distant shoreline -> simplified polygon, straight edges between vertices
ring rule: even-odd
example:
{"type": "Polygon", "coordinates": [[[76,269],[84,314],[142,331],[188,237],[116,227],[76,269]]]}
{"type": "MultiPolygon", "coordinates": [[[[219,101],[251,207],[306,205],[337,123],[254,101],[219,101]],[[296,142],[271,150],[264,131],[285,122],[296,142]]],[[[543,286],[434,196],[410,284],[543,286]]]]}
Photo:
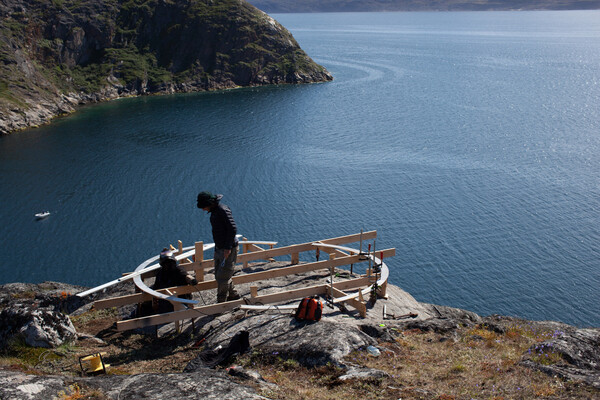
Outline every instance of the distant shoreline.
{"type": "Polygon", "coordinates": [[[369,0],[365,1],[359,0],[248,0],[252,5],[267,13],[322,13],[345,12],[438,12],[503,11],[567,11],[600,10],[600,0],[582,0],[578,1],[568,0],[538,0],[522,1],[518,0],[510,1],[486,0],[435,0],[431,1],[415,0],[369,0]]]}

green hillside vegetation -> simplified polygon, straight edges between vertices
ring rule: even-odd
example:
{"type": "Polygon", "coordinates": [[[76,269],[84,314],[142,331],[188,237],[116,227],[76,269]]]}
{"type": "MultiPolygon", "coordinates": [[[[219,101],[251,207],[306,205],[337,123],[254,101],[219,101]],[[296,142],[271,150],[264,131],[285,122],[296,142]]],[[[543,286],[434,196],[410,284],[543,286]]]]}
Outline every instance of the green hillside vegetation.
{"type": "Polygon", "coordinates": [[[0,31],[0,110],[4,113],[25,113],[36,106],[52,103],[59,109],[68,107],[57,101],[63,95],[75,96],[80,103],[127,95],[167,92],[183,92],[269,84],[313,82],[331,80],[329,73],[306,55],[289,32],[274,20],[245,1],[233,0],[54,0],[50,2],[39,0],[0,0],[0,14],[3,22],[0,31]]]}

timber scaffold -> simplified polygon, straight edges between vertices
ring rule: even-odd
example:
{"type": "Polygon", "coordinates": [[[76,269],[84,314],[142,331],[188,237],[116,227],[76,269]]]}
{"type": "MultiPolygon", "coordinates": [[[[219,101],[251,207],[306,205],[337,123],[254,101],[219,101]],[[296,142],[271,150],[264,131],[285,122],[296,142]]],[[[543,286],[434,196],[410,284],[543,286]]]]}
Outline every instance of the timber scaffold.
{"type": "MultiPolygon", "coordinates": [[[[257,286],[250,285],[250,296],[236,300],[200,306],[197,300],[178,298],[179,295],[216,289],[218,283],[213,279],[205,280],[205,270],[213,269],[214,259],[204,259],[204,252],[215,247],[214,243],[208,244],[197,242],[192,246],[184,248],[179,240],[177,248],[171,246],[180,265],[188,271],[194,271],[199,284],[153,290],[144,283],[144,279],[154,276],[159,268],[157,256],[150,258],[138,266],[134,272],[95,288],[79,293],[78,296],[82,297],[120,282],[131,280],[135,283],[137,293],[94,301],[94,309],[104,309],[142,303],[156,298],[166,300],[173,304],[175,311],[118,321],[117,330],[122,331],[175,322],[178,327],[181,321],[208,315],[220,314],[238,308],[247,309],[263,309],[309,296],[317,295],[329,297],[330,303],[353,307],[364,318],[367,311],[365,296],[374,295],[385,298],[389,273],[388,267],[383,260],[395,255],[395,248],[379,250],[372,249],[363,252],[363,242],[376,239],[377,231],[369,231],[356,234],[282,247],[274,247],[278,242],[260,241],[252,241],[242,238],[239,243],[243,250],[238,254],[237,264],[243,264],[245,269],[250,262],[261,260],[274,261],[274,257],[287,256],[291,257],[290,265],[272,268],[263,271],[236,275],[232,278],[235,285],[262,282],[274,278],[327,269],[330,273],[329,282],[312,286],[265,294],[260,293],[257,286]],[[367,262],[366,273],[345,278],[336,278],[336,268],[367,262]],[[318,261],[304,263],[300,263],[300,253],[315,251],[318,261]],[[360,249],[345,247],[348,243],[360,243],[360,249]],[[319,260],[321,251],[329,256],[325,259],[319,260]]],[[[277,308],[295,308],[297,305],[281,306],[277,308]]]]}

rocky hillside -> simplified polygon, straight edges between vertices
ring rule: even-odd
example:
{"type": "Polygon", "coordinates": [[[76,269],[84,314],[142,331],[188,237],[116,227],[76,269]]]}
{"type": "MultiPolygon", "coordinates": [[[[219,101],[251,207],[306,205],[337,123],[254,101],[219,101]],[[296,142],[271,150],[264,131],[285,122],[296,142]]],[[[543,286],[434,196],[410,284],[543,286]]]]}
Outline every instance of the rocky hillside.
{"type": "Polygon", "coordinates": [[[600,9],[600,0],[248,0],[254,5],[265,12],[272,13],[326,12],[358,12],[381,11],[462,11],[539,10],[581,10],[600,9]]]}
{"type": "Polygon", "coordinates": [[[243,0],[0,0],[0,135],[47,122],[54,116],[73,111],[75,105],[134,95],[198,91],[270,84],[318,82],[332,80],[331,75],[307,56],[287,30],[270,17],[243,0]]]}
{"type": "MultiPolygon", "coordinates": [[[[193,324],[185,320],[179,333],[172,322],[160,327],[118,332],[115,322],[134,315],[135,305],[109,309],[92,309],[90,301],[134,293],[133,284],[125,282],[82,299],[71,295],[85,288],[52,282],[38,284],[0,284],[0,398],[24,400],[53,398],[68,399],[267,399],[435,399],[588,399],[600,398],[600,328],[582,329],[551,321],[530,321],[497,315],[482,317],[469,311],[419,302],[397,286],[388,285],[387,297],[369,303],[367,317],[362,318],[351,308],[325,306],[323,317],[319,322],[296,321],[289,310],[247,311],[238,309],[216,316],[198,315],[193,324]],[[100,351],[105,353],[104,360],[110,365],[106,375],[82,377],[79,357],[100,351]]],[[[259,291],[273,292],[296,289],[328,280],[329,270],[258,281],[259,291]]],[[[207,304],[215,300],[215,290],[194,294],[197,300],[207,304]]],[[[270,264],[257,263],[239,272],[252,273],[274,267],[270,264]]],[[[250,297],[250,284],[240,284],[237,288],[243,296],[250,297]]],[[[354,277],[347,271],[339,270],[339,280],[354,277]]],[[[213,279],[210,270],[206,279],[213,279]]]]}

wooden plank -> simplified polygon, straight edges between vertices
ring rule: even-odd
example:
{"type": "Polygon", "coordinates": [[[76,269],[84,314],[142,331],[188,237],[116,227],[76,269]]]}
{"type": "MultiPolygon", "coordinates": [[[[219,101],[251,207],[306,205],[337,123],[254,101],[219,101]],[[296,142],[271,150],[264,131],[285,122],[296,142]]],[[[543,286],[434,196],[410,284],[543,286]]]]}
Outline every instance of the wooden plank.
{"type": "MultiPolygon", "coordinates": [[[[174,311],[174,312],[122,321],[117,322],[117,330],[121,331],[138,328],[173,322],[179,320],[201,317],[205,315],[212,315],[229,311],[245,303],[245,299],[241,299],[232,301],[187,309],[182,311],[174,311]]],[[[272,303],[300,298],[313,295],[326,294],[329,285],[325,284],[315,286],[268,294],[249,299],[248,300],[253,303],[272,303]]],[[[354,283],[362,283],[363,279],[354,279],[354,283]]],[[[339,288],[338,282],[333,286],[339,288]]]]}
{"type": "Polygon", "coordinates": [[[274,310],[290,310],[297,309],[298,305],[252,305],[244,304],[239,307],[243,310],[255,310],[259,311],[274,310]]]}
{"type": "MultiPolygon", "coordinates": [[[[134,279],[138,276],[146,277],[148,273],[152,274],[151,277],[155,275],[160,266],[159,264],[151,264],[160,259],[158,255],[147,260],[143,263],[139,265],[133,273],[127,275],[117,279],[87,290],[76,295],[80,297],[83,297],[119,283],[130,279],[134,279]]],[[[186,258],[194,252],[191,252],[176,256],[178,260],[186,258]]],[[[204,250],[207,250],[214,247],[214,244],[208,244],[204,250]]],[[[194,247],[183,248],[183,252],[191,249],[194,247]]]]}
{"type": "MultiPolygon", "coordinates": [[[[338,266],[367,261],[365,260],[359,260],[360,255],[356,255],[337,258],[333,260],[324,260],[316,262],[285,267],[243,275],[239,275],[232,277],[234,284],[248,283],[261,280],[312,271],[322,269],[326,269],[332,266],[338,266]]],[[[151,300],[151,295],[135,294],[109,299],[99,300],[94,303],[94,308],[101,309],[115,307],[151,300]]],[[[215,280],[201,281],[195,286],[182,286],[175,288],[168,288],[173,291],[178,295],[217,288],[215,280]]],[[[389,257],[395,255],[395,249],[387,249],[383,251],[385,257],[389,257]]],[[[158,291],[162,293],[166,293],[162,290],[158,291]]]]}
{"type": "MultiPolygon", "coordinates": [[[[269,258],[291,254],[296,252],[309,251],[314,251],[314,242],[300,244],[281,247],[243,254],[238,256],[238,262],[250,261],[269,258]]],[[[336,245],[356,242],[360,240],[360,234],[353,234],[355,235],[350,235],[327,239],[319,241],[320,243],[327,244],[336,245]]],[[[377,231],[370,231],[362,234],[363,241],[376,238],[377,231]]]]}
{"type": "Polygon", "coordinates": [[[313,244],[317,247],[321,248],[319,249],[331,255],[332,254],[334,254],[338,256],[346,256],[351,255],[338,249],[329,247],[330,246],[319,246],[319,243],[318,243],[313,244]]]}
{"type": "MultiPolygon", "coordinates": [[[[153,296],[147,293],[144,292],[131,295],[127,295],[113,298],[99,300],[94,303],[94,309],[103,309],[122,306],[141,302],[145,301],[152,300],[153,296]]],[[[168,288],[167,289],[178,295],[213,289],[217,288],[217,284],[215,280],[210,280],[206,281],[200,282],[195,286],[188,285],[168,288]]],[[[157,292],[167,294],[166,289],[161,289],[157,292]]]]}
{"type": "Polygon", "coordinates": [[[201,268],[200,266],[204,259],[203,242],[195,242],[195,247],[194,260],[195,266],[193,267],[197,281],[200,282],[204,281],[204,268],[201,268]]]}
{"type": "MultiPolygon", "coordinates": [[[[304,251],[315,251],[315,242],[306,243],[258,251],[250,251],[238,255],[237,259],[237,263],[243,264],[246,269],[248,262],[258,260],[268,260],[274,257],[297,253],[304,251]]],[[[354,234],[356,235],[351,235],[327,239],[318,241],[319,244],[326,245],[336,245],[355,242],[360,240],[360,234],[354,234]]],[[[206,269],[212,268],[214,261],[211,259],[202,261],[198,266],[191,264],[181,264],[187,270],[199,267],[206,269]]],[[[363,240],[373,239],[376,238],[376,231],[371,231],[363,233],[363,240]]]]}
{"type": "MultiPolygon", "coordinates": [[[[366,304],[360,301],[353,298],[349,298],[351,299],[344,300],[343,303],[346,303],[359,311],[359,313],[364,319],[366,316],[366,304]]],[[[331,288],[330,286],[329,291],[330,295],[335,298],[343,298],[349,295],[335,287],[331,288]]]]}
{"type": "Polygon", "coordinates": [[[387,292],[387,279],[385,282],[378,287],[377,293],[381,298],[388,299],[387,292]]]}
{"type": "MultiPolygon", "coordinates": [[[[233,277],[233,281],[235,284],[242,283],[246,283],[278,277],[312,271],[322,269],[326,269],[359,262],[359,255],[341,257],[330,260],[326,260],[280,268],[248,274],[235,276],[233,277]]],[[[388,249],[383,250],[384,254],[389,254],[389,256],[395,254],[395,249],[388,249]]]]}
{"type": "MultiPolygon", "coordinates": [[[[291,267],[282,268],[234,277],[234,282],[244,283],[279,276],[311,271],[323,268],[335,268],[335,266],[350,264],[364,260],[360,260],[358,255],[354,256],[348,256],[342,251],[335,249],[332,259],[320,262],[298,265],[291,267]],[[340,253],[345,256],[335,258],[335,255],[340,253]]],[[[296,252],[314,250],[315,242],[307,243],[266,250],[261,250],[243,254],[238,257],[238,261],[243,262],[245,257],[248,261],[258,259],[268,259],[278,255],[292,254],[295,250],[296,252]]],[[[361,239],[366,240],[372,239],[376,237],[376,230],[364,233],[344,236],[322,240],[318,244],[328,247],[345,243],[355,242],[361,239]]],[[[201,260],[193,263],[186,263],[185,268],[199,268],[203,269],[212,266],[214,260],[201,260]]],[[[279,298],[296,295],[310,292],[311,288],[303,288],[288,292],[282,292],[278,294],[279,298]]],[[[164,293],[153,291],[146,287],[139,277],[133,278],[137,286],[143,285],[147,292],[155,296],[166,297],[164,293]]],[[[395,255],[395,249],[390,249],[380,252],[382,258],[395,255]]],[[[180,287],[187,292],[192,292],[198,289],[203,290],[207,290],[202,288],[192,287],[180,287]]],[[[138,269],[144,268],[151,260],[146,261],[138,269]]],[[[170,320],[172,321],[190,318],[192,317],[183,317],[170,320]]],[[[211,282],[211,286],[217,283],[213,281],[202,282],[202,284],[211,282]]],[[[184,313],[190,311],[190,304],[187,310],[176,313],[184,313]]],[[[198,303],[195,301],[186,301],[182,300],[181,302],[192,303],[198,303]]],[[[352,253],[352,249],[344,248],[344,249],[352,253]]],[[[264,301],[273,301],[265,297],[264,301]]],[[[318,295],[322,289],[318,289],[319,293],[313,293],[318,295]]],[[[163,317],[161,316],[153,316],[152,318],[163,317]]],[[[154,322],[153,324],[164,323],[162,322],[154,322]]],[[[265,296],[261,296],[256,298],[257,300],[265,296]]],[[[178,291],[176,292],[181,294],[184,292],[178,291]]],[[[327,287],[332,285],[321,285],[327,287]]],[[[146,325],[147,321],[141,323],[146,325]]],[[[125,300],[121,297],[120,301],[125,300]]],[[[192,311],[197,310],[194,307],[192,311]]]]}
{"type": "Polygon", "coordinates": [[[175,311],[167,313],[117,322],[117,330],[120,331],[157,325],[182,320],[201,317],[207,315],[212,315],[229,311],[245,303],[243,299],[242,299],[194,308],[189,308],[182,311],[175,311]]]}

